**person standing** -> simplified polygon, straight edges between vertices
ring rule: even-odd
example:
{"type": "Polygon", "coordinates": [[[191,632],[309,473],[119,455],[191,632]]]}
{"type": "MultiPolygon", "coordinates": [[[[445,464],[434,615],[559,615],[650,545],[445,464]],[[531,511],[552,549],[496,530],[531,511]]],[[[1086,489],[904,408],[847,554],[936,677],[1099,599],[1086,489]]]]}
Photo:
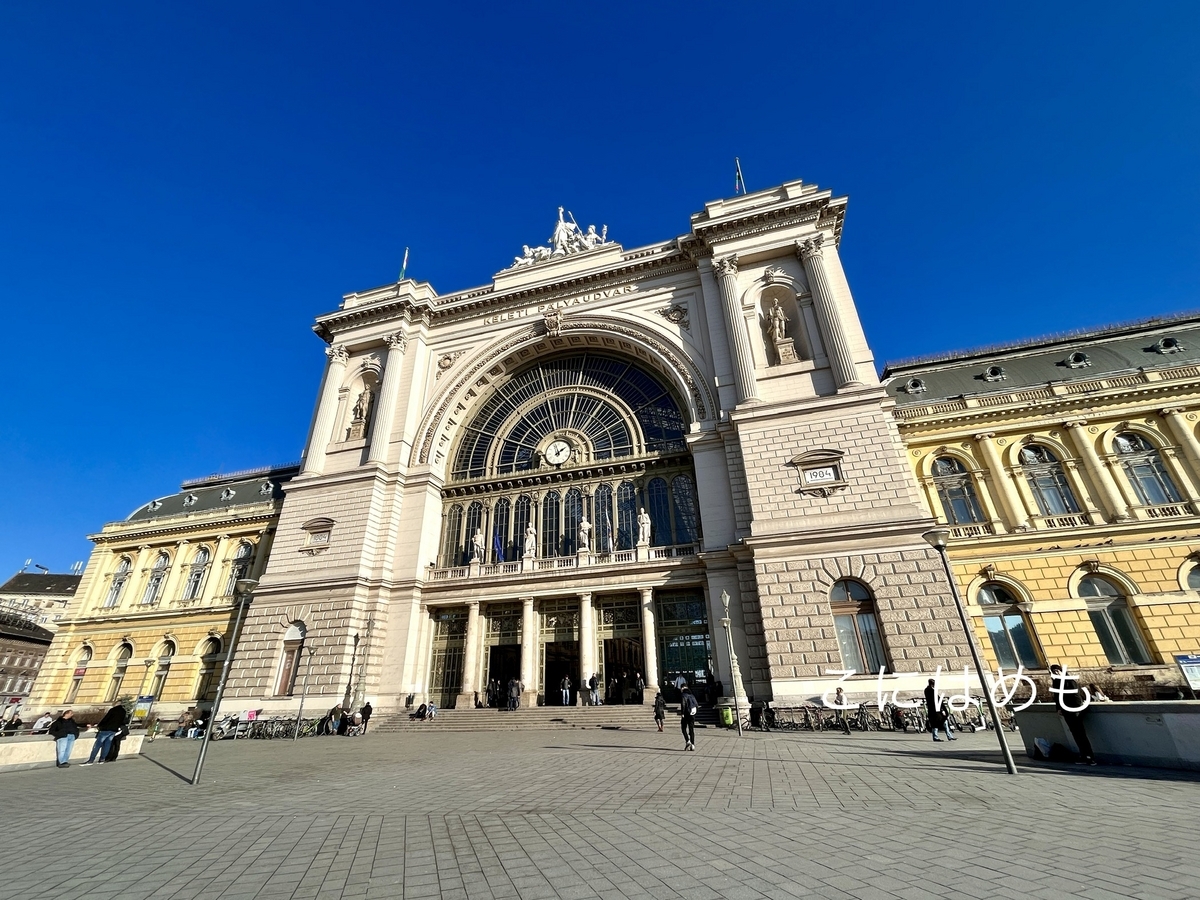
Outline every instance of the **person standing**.
{"type": "Polygon", "coordinates": [[[928,727],[932,734],[932,741],[941,743],[941,739],[938,735],[939,730],[945,730],[948,740],[956,740],[946,724],[941,706],[938,702],[935,679],[931,678],[928,682],[924,694],[927,711],[928,727]]]}
{"type": "Polygon", "coordinates": [[[111,746],[107,754],[104,758],[104,762],[109,762],[116,761],[119,755],[121,743],[129,734],[130,730],[127,724],[119,727],[112,741],[111,746]]]}
{"type": "Polygon", "coordinates": [[[665,701],[660,691],[654,699],[654,719],[659,733],[664,732],[665,712],[665,701]]]}
{"type": "Polygon", "coordinates": [[[569,676],[564,676],[560,684],[560,689],[562,697],[562,706],[568,706],[570,702],[571,681],[569,676]]]}
{"type": "Polygon", "coordinates": [[[635,674],[635,681],[634,685],[635,689],[635,702],[639,704],[644,703],[644,699],[645,681],[638,670],[635,674]]]}
{"type": "Polygon", "coordinates": [[[69,760],[73,745],[78,735],[78,725],[74,719],[72,710],[68,709],[50,724],[47,732],[56,742],[56,766],[60,768],[70,767],[69,760]]]}
{"type": "Polygon", "coordinates": [[[695,717],[698,711],[698,704],[688,685],[684,684],[681,689],[681,730],[685,739],[685,751],[695,751],[695,738],[694,727],[695,717]]]}
{"type": "Polygon", "coordinates": [[[368,700],[360,710],[360,714],[362,718],[362,733],[366,733],[369,720],[373,712],[373,708],[368,700]]]}
{"type": "Polygon", "coordinates": [[[89,766],[93,764],[102,765],[109,753],[113,739],[122,726],[126,725],[128,721],[128,715],[123,705],[117,704],[109,710],[96,726],[97,734],[87,761],[82,765],[89,766]]]}
{"type": "Polygon", "coordinates": [[[1077,745],[1082,761],[1090,765],[1096,765],[1092,748],[1083,721],[1083,711],[1090,700],[1090,695],[1080,690],[1078,681],[1065,673],[1059,664],[1050,665],[1051,690],[1054,695],[1057,709],[1077,745]],[[1067,701],[1069,695],[1071,700],[1067,701]]]}
{"type": "Polygon", "coordinates": [[[342,722],[344,715],[344,710],[342,705],[339,701],[330,711],[328,715],[328,721],[327,734],[333,735],[342,733],[342,722]]]}
{"type": "Polygon", "coordinates": [[[601,705],[598,689],[599,685],[598,673],[593,673],[590,678],[588,684],[590,695],[591,705],[596,706],[601,705]]]}

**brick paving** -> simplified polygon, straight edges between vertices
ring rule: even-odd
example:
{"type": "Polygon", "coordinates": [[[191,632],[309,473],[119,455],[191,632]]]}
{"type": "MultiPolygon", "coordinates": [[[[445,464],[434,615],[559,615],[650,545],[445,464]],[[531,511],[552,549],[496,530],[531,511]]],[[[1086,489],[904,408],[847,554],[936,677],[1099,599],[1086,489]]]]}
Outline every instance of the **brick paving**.
{"type": "Polygon", "coordinates": [[[1189,838],[1200,801],[1200,780],[1188,775],[1128,769],[1024,766],[1016,779],[1005,775],[991,734],[963,735],[957,744],[936,744],[918,735],[734,734],[702,730],[695,753],[683,753],[678,731],[649,730],[572,729],[555,732],[407,733],[280,742],[220,742],[211,747],[203,785],[188,785],[198,744],[158,739],[140,757],[101,767],[20,771],[0,775],[5,814],[0,846],[7,864],[0,882],[0,898],[174,898],[180,900],[263,898],[484,898],[536,900],[603,898],[794,898],[1062,898],[1162,900],[1200,897],[1200,867],[1189,838]]]}

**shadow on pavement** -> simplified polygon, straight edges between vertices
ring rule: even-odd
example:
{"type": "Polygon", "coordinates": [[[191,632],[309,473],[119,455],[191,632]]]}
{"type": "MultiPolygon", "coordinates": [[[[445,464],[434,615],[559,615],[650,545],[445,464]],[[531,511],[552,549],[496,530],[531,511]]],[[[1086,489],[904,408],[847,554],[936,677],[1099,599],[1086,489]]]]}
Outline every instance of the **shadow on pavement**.
{"type": "Polygon", "coordinates": [[[191,776],[186,776],[143,752],[140,754],[141,758],[174,775],[181,780],[190,785],[192,782],[191,776]]]}

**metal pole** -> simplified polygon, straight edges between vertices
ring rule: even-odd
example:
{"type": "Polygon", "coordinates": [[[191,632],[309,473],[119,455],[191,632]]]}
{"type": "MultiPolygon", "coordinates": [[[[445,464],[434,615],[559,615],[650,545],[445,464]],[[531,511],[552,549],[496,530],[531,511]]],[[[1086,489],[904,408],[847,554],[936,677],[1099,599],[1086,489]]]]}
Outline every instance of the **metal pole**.
{"type": "Polygon", "coordinates": [[[727,640],[731,661],[731,677],[735,710],[735,718],[737,725],[737,729],[739,736],[743,736],[742,721],[740,717],[740,705],[738,697],[736,678],[733,672],[735,672],[735,653],[733,648],[733,644],[729,618],[726,617],[721,620],[722,625],[726,632],[727,640]]]}
{"type": "MultiPolygon", "coordinates": [[[[305,669],[302,685],[302,694],[298,710],[293,737],[293,742],[295,742],[298,736],[302,721],[302,715],[307,692],[307,669],[305,669]]],[[[297,653],[297,669],[302,659],[304,644],[302,640],[297,653]]]]}
{"type": "Polygon", "coordinates": [[[359,642],[359,633],[354,633],[353,640],[352,656],[350,666],[349,676],[342,706],[344,711],[348,712],[351,705],[352,689],[354,678],[354,666],[357,654],[357,650],[359,642]]]}
{"type": "MultiPolygon", "coordinates": [[[[216,696],[203,737],[195,770],[191,782],[193,786],[199,784],[208,745],[221,702],[231,662],[234,654],[243,616],[250,603],[253,588],[257,586],[257,581],[248,580],[248,587],[241,592],[238,612],[228,651],[225,657],[216,696]]],[[[238,588],[243,586],[239,581],[238,588]]]]}
{"type": "Polygon", "coordinates": [[[984,674],[984,667],[976,643],[947,555],[944,542],[938,543],[930,540],[927,534],[926,538],[938,552],[948,579],[952,594],[984,694],[984,698],[990,713],[1008,773],[1012,775],[1018,774],[1012,754],[1005,737],[991,690],[984,674]]]}

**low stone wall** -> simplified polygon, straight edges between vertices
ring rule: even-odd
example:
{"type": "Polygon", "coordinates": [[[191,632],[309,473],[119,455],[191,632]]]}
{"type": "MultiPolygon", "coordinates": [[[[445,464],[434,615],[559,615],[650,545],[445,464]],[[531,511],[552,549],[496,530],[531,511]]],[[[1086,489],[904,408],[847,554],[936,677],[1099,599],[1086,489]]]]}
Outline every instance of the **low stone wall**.
{"type": "MultiPolygon", "coordinates": [[[[48,766],[53,767],[56,762],[56,742],[47,735],[25,735],[0,738],[0,772],[48,766]]],[[[95,738],[95,732],[79,735],[73,746],[70,761],[75,764],[85,761],[91,752],[95,738]]],[[[121,743],[120,758],[140,754],[144,734],[130,734],[121,743]]]]}
{"type": "MultiPolygon", "coordinates": [[[[1082,718],[1097,761],[1105,764],[1130,765],[1175,769],[1200,770],[1200,701],[1138,701],[1098,703],[1089,707],[1082,718]]],[[[1069,731],[1053,704],[1039,703],[1015,714],[1027,755],[1036,759],[1035,740],[1039,738],[1062,745],[1076,753],[1078,749],[1069,731]]]]}

